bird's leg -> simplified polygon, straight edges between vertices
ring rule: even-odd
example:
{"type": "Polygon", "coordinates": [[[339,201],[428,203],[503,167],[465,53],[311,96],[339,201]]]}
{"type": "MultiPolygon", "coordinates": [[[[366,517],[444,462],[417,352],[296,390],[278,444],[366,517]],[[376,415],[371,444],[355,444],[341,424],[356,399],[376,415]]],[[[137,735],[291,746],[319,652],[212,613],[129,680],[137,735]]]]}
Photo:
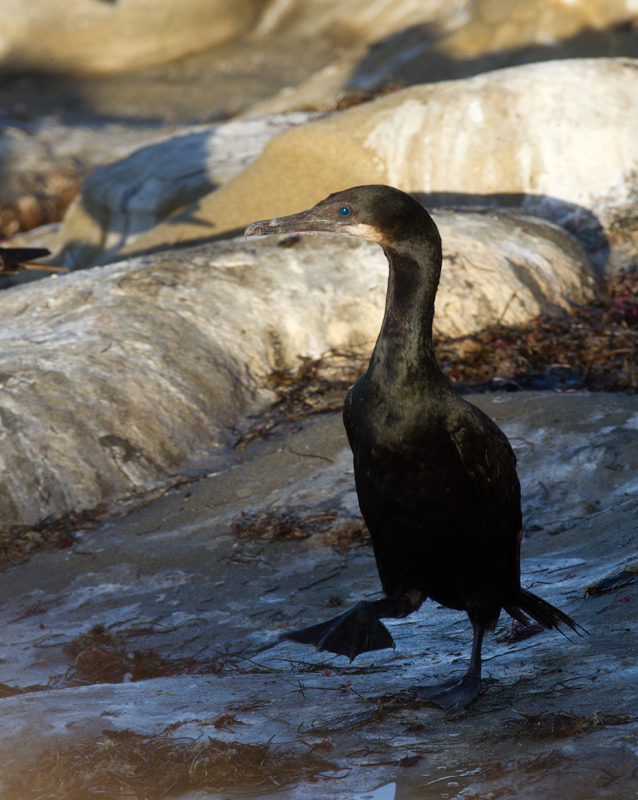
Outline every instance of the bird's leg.
{"type": "Polygon", "coordinates": [[[418,696],[441,707],[448,712],[453,712],[462,709],[478,696],[481,684],[481,651],[485,627],[477,622],[473,621],[473,637],[472,652],[469,667],[464,677],[447,681],[440,684],[421,686],[414,689],[418,696]]]}
{"type": "Polygon", "coordinates": [[[380,622],[380,618],[402,618],[418,609],[422,601],[421,594],[413,594],[387,598],[373,602],[362,601],[340,615],[322,623],[282,635],[281,640],[290,640],[305,644],[314,644],[319,650],[347,656],[351,661],[358,655],[364,652],[394,647],[394,640],[385,626],[380,622]]]}

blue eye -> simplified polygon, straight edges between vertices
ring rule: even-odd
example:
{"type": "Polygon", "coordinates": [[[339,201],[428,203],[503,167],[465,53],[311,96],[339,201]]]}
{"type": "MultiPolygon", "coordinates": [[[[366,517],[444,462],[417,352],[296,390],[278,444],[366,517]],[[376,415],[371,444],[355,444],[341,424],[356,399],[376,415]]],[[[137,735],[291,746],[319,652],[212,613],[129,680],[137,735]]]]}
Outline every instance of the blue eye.
{"type": "Polygon", "coordinates": [[[344,206],[339,209],[339,213],[344,217],[350,215],[350,210],[348,207],[344,206]]]}

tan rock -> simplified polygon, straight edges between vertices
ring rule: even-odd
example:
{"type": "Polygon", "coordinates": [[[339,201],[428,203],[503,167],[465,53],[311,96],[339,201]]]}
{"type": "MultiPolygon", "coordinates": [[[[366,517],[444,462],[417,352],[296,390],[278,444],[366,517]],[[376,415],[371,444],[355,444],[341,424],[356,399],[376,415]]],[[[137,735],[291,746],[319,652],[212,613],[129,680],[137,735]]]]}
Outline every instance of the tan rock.
{"type": "Polygon", "coordinates": [[[638,164],[638,61],[627,59],[591,59],[539,63],[490,73],[465,80],[413,87],[279,135],[269,142],[261,156],[235,179],[142,236],[120,252],[127,253],[236,233],[252,220],[296,212],[311,205],[333,192],[358,184],[383,182],[416,194],[426,205],[455,204],[519,205],[563,222],[570,215],[598,215],[605,223],[606,207],[631,193],[632,173],[638,164]]]}
{"type": "Polygon", "coordinates": [[[254,23],[264,0],[130,0],[126,2],[100,2],[86,0],[0,0],[0,14],[3,20],[0,41],[0,64],[5,68],[17,70],[42,70],[79,74],[124,72],[176,59],[226,41],[245,31],[254,23]]]}
{"type": "Polygon", "coordinates": [[[296,113],[252,121],[242,120],[213,125],[193,126],[134,151],[128,157],[95,169],[82,186],[81,193],[66,214],[63,227],[53,245],[54,250],[63,247],[63,252],[55,256],[54,261],[72,270],[85,267],[107,259],[112,255],[179,209],[185,207],[237,175],[260,154],[265,144],[276,134],[312,119],[315,115],[296,113]]]}
{"type": "Polygon", "coordinates": [[[467,8],[468,19],[465,23],[447,34],[436,46],[438,51],[456,59],[471,59],[486,55],[518,50],[535,45],[554,46],[586,32],[605,31],[618,23],[631,21],[638,10],[632,0],[535,0],[479,0],[467,8]]]}
{"type": "Polygon", "coordinates": [[[314,107],[313,103],[334,102],[346,89],[371,90],[390,79],[402,81],[408,85],[463,78],[487,71],[534,62],[571,58],[638,56],[638,7],[633,0],[476,0],[457,0],[453,3],[364,3],[359,0],[346,0],[342,3],[296,3],[275,2],[273,7],[289,9],[278,18],[278,26],[290,35],[308,36],[313,24],[316,31],[342,45],[347,42],[347,55],[327,69],[322,69],[299,85],[285,89],[269,101],[262,101],[247,113],[281,113],[314,107]]]}
{"type": "Polygon", "coordinates": [[[410,26],[431,23],[436,20],[446,20],[463,10],[470,4],[469,0],[418,0],[378,0],[372,4],[367,0],[323,0],[319,3],[309,0],[272,0],[264,11],[253,35],[262,36],[281,30],[291,33],[300,38],[309,38],[319,35],[327,36],[343,44],[364,43],[374,43],[410,26]]]}
{"type": "MultiPolygon", "coordinates": [[[[0,527],[38,520],[125,497],[139,488],[148,488],[179,472],[212,469],[233,425],[265,395],[265,378],[272,370],[298,366],[298,355],[317,356],[331,348],[374,343],[383,315],[388,266],[380,247],[360,240],[307,237],[291,247],[277,247],[277,236],[260,241],[221,242],[192,249],[181,249],[33,283],[0,294],[0,445],[0,527]]],[[[555,314],[571,300],[582,303],[591,298],[593,280],[582,251],[567,234],[555,226],[521,215],[442,212],[435,215],[444,240],[445,263],[437,304],[436,330],[459,335],[499,320],[509,323],[527,320],[542,311],[555,314]]]]}

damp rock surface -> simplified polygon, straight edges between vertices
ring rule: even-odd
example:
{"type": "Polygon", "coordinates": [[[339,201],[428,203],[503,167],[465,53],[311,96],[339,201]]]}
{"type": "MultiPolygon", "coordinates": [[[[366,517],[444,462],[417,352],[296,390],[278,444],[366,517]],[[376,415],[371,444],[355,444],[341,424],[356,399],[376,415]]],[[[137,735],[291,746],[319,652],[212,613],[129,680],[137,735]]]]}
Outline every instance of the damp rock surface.
{"type": "MultiPolygon", "coordinates": [[[[388,621],[397,649],[362,655],[353,662],[292,643],[276,643],[281,632],[328,618],[359,600],[380,596],[372,550],[356,540],[246,525],[262,512],[342,518],[357,514],[351,459],[339,414],[304,422],[299,431],[251,444],[217,475],[174,489],[122,517],[107,518],[64,551],[38,553],[23,564],[5,567],[0,592],[1,781],[5,792],[10,781],[49,747],[63,754],[94,741],[92,757],[116,747],[126,732],[176,743],[212,738],[240,746],[270,744],[274,748],[311,750],[327,764],[311,781],[298,776],[293,785],[271,786],[267,797],[353,799],[367,794],[387,800],[482,797],[515,791],[517,797],[619,798],[633,794],[637,725],[635,583],[590,594],[586,589],[636,565],[635,537],[638,399],[624,395],[523,393],[469,398],[494,418],[510,438],[518,458],[527,531],[522,544],[522,584],[572,615],[588,634],[567,638],[545,631],[525,638],[505,615],[484,647],[484,691],[466,711],[450,716],[415,701],[409,689],[420,682],[444,679],[465,670],[471,636],[466,616],[429,603],[404,620],[388,621]],[[169,671],[138,675],[150,649],[175,666],[169,671]]],[[[77,781],[92,780],[87,770],[78,770],[77,781]]],[[[196,787],[177,796],[195,798],[196,787]]]]}

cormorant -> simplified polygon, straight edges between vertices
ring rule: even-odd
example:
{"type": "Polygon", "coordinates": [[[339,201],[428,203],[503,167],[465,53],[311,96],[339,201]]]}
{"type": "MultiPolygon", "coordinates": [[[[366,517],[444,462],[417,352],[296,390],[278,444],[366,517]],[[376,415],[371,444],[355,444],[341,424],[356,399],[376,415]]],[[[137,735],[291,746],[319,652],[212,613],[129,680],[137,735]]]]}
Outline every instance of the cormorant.
{"type": "Polygon", "coordinates": [[[382,245],[390,267],[384,320],[366,373],[358,379],[344,400],[343,419],[354,459],[355,482],[361,511],[369,530],[385,599],[361,602],[329,621],[289,633],[281,637],[349,657],[395,645],[381,618],[405,618],[429,598],[448,608],[466,611],[474,629],[470,667],[464,676],[438,685],[417,687],[417,694],[450,712],[463,708],[478,695],[481,683],[481,649],[484,633],[495,628],[501,609],[526,626],[530,616],[546,628],[579,627],[569,616],[520,586],[521,506],[515,456],[506,436],[485,413],[456,394],[436,361],[432,340],[434,305],[442,261],[441,239],[434,221],[421,205],[405,193],[385,185],[367,185],[335,193],[307,211],[290,216],[251,223],[244,235],[327,233],[362,237],[382,245]]]}
{"type": "Polygon", "coordinates": [[[17,273],[24,269],[58,272],[56,271],[67,271],[61,268],[47,265],[34,264],[32,261],[50,254],[49,250],[45,248],[28,248],[0,247],[0,275],[17,273]]]}

